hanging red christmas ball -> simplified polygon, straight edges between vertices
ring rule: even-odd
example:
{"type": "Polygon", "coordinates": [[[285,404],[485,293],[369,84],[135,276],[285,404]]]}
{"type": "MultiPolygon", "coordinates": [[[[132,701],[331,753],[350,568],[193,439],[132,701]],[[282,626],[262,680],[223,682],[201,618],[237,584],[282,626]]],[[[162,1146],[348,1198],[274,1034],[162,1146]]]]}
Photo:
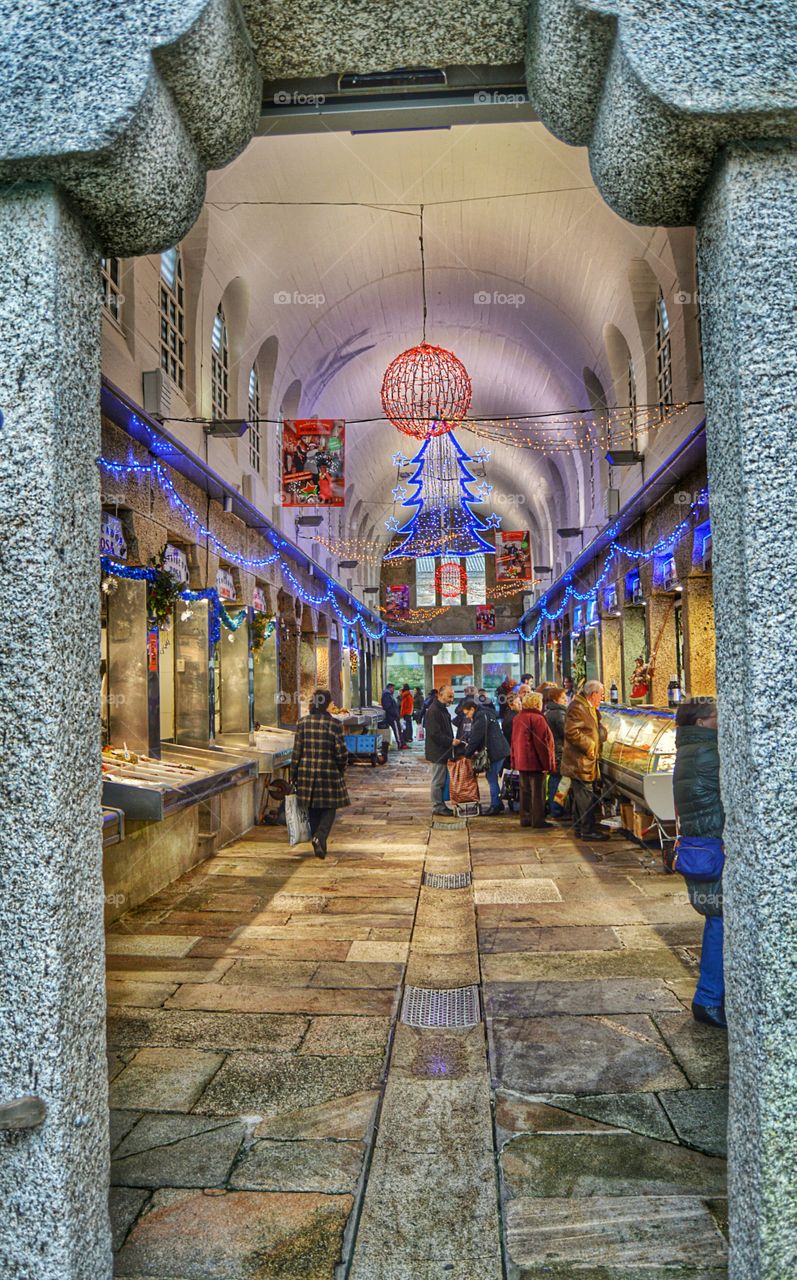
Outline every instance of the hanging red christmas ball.
{"type": "Polygon", "coordinates": [[[453,352],[424,342],[403,352],[392,361],[384,375],[381,393],[383,410],[388,420],[403,433],[420,439],[443,434],[453,429],[465,416],[471,403],[472,387],[467,370],[453,352]]]}

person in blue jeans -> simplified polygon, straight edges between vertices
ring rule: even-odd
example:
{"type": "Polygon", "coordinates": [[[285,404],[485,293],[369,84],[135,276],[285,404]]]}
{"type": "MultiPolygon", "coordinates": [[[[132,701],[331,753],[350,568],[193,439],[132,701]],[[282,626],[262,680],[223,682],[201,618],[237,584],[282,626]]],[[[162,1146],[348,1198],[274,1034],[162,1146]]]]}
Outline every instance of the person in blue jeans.
{"type": "MultiPolygon", "coordinates": [[[[676,717],[676,759],[673,778],[674,797],[680,836],[720,840],[724,829],[724,812],[720,791],[716,700],[712,698],[690,698],[679,705],[676,717]]],[[[712,890],[713,882],[693,882],[692,903],[705,917],[699,978],[692,1005],[695,1021],[715,1027],[726,1028],[723,959],[724,926],[721,911],[721,888],[712,890]]]]}
{"type": "Polygon", "coordinates": [[[462,704],[460,709],[465,719],[470,722],[471,726],[462,754],[471,759],[486,747],[489,762],[485,774],[490,792],[490,806],[481,812],[489,817],[500,814],[504,808],[500,794],[499,776],[506,760],[510,753],[510,746],[505,737],[494,708],[477,703],[474,699],[468,698],[462,704]]]}

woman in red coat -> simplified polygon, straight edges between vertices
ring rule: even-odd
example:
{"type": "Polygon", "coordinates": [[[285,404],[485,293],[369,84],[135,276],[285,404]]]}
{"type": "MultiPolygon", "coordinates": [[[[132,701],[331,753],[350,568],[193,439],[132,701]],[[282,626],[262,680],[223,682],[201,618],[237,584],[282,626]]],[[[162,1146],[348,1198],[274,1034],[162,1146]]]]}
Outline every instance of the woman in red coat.
{"type": "Polygon", "coordinates": [[[545,821],[544,774],[555,772],[554,738],[542,712],[542,695],[538,693],[526,693],[522,699],[522,709],[513,721],[511,739],[511,766],[519,772],[520,814],[520,826],[539,828],[553,825],[545,821]]]}

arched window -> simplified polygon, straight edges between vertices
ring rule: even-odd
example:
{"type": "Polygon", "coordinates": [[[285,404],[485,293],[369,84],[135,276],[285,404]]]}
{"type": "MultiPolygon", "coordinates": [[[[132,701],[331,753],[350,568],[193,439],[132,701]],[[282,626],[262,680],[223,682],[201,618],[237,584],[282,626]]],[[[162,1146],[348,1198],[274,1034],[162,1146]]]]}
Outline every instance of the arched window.
{"type": "Polygon", "coordinates": [[[255,473],[259,475],[261,468],[261,448],[262,442],[260,416],[261,410],[259,381],[256,368],[253,366],[250,373],[248,395],[248,418],[250,422],[249,433],[249,452],[250,464],[255,473]]]}
{"type": "Polygon", "coordinates": [[[228,417],[229,401],[229,357],[227,329],[223,309],[220,303],[213,323],[212,334],[211,369],[212,389],[212,416],[214,420],[223,420],[228,417]]]}
{"type": "Polygon", "coordinates": [[[103,295],[103,306],[106,311],[117,323],[121,323],[121,308],[124,300],[121,291],[121,259],[113,257],[100,258],[103,295]]]}
{"type": "Polygon", "coordinates": [[[627,367],[627,378],[630,438],[628,444],[629,448],[636,449],[637,443],[637,385],[633,358],[629,356],[627,367]]]}
{"type": "Polygon", "coordinates": [[[178,248],[174,247],[161,254],[160,293],[160,345],[161,367],[167,372],[179,389],[183,390],[185,379],[185,323],[183,279],[181,255],[178,248]]]}
{"type": "Polygon", "coordinates": [[[672,405],[672,359],[669,322],[662,291],[659,290],[656,308],[656,358],[658,403],[660,411],[663,412],[672,405]]]}

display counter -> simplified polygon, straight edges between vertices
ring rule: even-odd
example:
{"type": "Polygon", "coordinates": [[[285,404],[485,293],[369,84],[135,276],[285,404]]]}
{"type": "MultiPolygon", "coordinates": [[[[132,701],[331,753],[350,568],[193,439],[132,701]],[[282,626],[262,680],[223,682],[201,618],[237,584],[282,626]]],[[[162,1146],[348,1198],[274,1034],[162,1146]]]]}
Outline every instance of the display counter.
{"type": "Polygon", "coordinates": [[[602,748],[602,772],[604,779],[614,785],[619,793],[641,806],[663,823],[673,823],[675,819],[673,788],[673,774],[675,762],[675,721],[673,712],[652,707],[630,708],[603,705],[600,709],[602,721],[609,734],[602,748]]]}
{"type": "Polygon", "coordinates": [[[109,847],[122,842],[125,836],[125,814],[121,809],[102,807],[102,826],[103,848],[109,847]]]}
{"type": "Polygon", "coordinates": [[[102,797],[104,805],[122,810],[129,819],[148,821],[160,821],[186,807],[207,800],[225,790],[255,778],[257,771],[257,761],[251,756],[245,758],[237,754],[164,743],[160,760],[147,756],[105,748],[102,757],[103,790],[102,797]]]}
{"type": "Polygon", "coordinates": [[[280,729],[272,726],[264,726],[255,730],[250,741],[250,735],[239,733],[220,734],[216,741],[219,748],[227,752],[248,756],[257,760],[259,774],[271,775],[290,766],[295,735],[293,731],[280,729]]]}

